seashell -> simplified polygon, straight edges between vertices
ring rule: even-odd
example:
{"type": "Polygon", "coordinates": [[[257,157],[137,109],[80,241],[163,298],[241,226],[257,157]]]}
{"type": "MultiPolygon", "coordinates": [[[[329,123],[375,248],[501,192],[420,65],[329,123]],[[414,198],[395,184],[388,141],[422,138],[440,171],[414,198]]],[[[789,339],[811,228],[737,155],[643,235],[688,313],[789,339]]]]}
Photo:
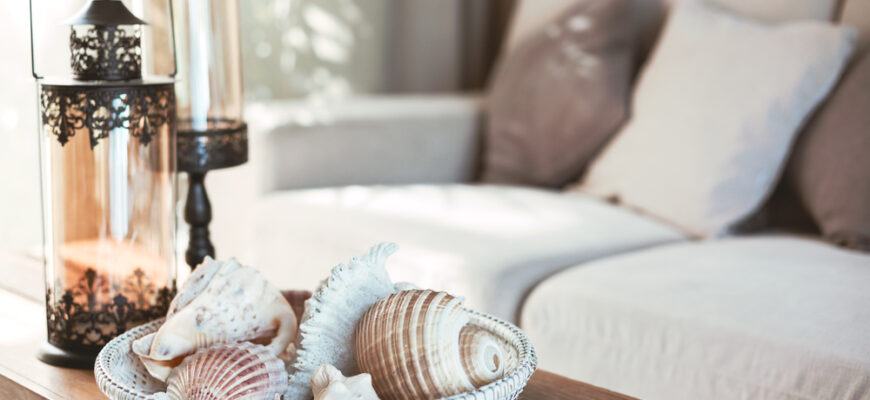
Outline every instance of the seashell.
{"type": "Polygon", "coordinates": [[[506,359],[505,344],[491,332],[475,326],[467,325],[460,331],[459,342],[459,348],[464,370],[467,372],[473,386],[480,387],[504,377],[506,359]]]}
{"type": "Polygon", "coordinates": [[[278,289],[273,286],[255,269],[241,265],[233,259],[221,262],[207,258],[194,272],[170,305],[166,320],[157,332],[144,336],[133,343],[132,348],[151,375],[164,382],[172,368],[180,364],[183,359],[197,350],[221,343],[233,343],[248,341],[264,344],[273,355],[281,355],[296,336],[296,317],[291,307],[278,289]]]}
{"type": "Polygon", "coordinates": [[[466,326],[471,316],[462,308],[463,300],[442,292],[427,290],[405,290],[389,296],[372,306],[361,319],[356,331],[356,357],[361,370],[372,375],[374,387],[379,396],[384,399],[435,399],[470,391],[503,375],[502,350],[497,341],[480,334],[480,330],[466,326]]]}
{"type": "Polygon", "coordinates": [[[170,400],[232,400],[236,399],[255,400],[274,400],[286,391],[288,384],[288,377],[283,362],[272,354],[266,347],[247,342],[236,344],[222,344],[200,350],[188,357],[176,368],[172,371],[167,380],[168,385],[166,395],[170,400]]]}
{"type": "Polygon", "coordinates": [[[338,265],[332,270],[330,275],[306,303],[299,330],[296,357],[290,367],[290,389],[284,398],[297,399],[311,398],[311,376],[317,368],[324,364],[332,365],[348,376],[356,375],[359,369],[354,358],[354,347],[353,334],[358,321],[370,306],[396,291],[385,267],[386,259],[397,250],[398,246],[392,243],[383,243],[371,248],[365,255],[359,258],[352,258],[347,265],[338,265]]]}
{"type": "Polygon", "coordinates": [[[346,377],[336,368],[328,364],[324,364],[317,368],[311,378],[311,383],[314,396],[314,400],[379,400],[373,388],[370,374],[361,374],[350,377],[346,377]]]}

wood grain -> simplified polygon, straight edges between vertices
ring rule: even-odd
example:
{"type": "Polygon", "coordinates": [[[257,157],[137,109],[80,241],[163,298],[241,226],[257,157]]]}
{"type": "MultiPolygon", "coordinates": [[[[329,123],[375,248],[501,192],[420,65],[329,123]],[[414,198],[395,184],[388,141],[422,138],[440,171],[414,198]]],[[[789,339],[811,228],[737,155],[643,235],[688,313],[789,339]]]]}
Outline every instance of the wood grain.
{"type": "Polygon", "coordinates": [[[5,376],[5,374],[0,373],[0,398],[5,399],[33,400],[37,400],[45,398],[26,388],[19,385],[13,380],[5,376]]]}
{"type": "MultiPolygon", "coordinates": [[[[36,357],[37,350],[42,340],[46,337],[45,310],[43,306],[35,302],[10,293],[4,290],[0,290],[0,357],[0,375],[4,376],[0,384],[0,393],[10,393],[21,394],[22,398],[28,399],[36,395],[40,398],[56,400],[73,399],[99,399],[103,397],[95,383],[92,371],[57,368],[40,362],[36,357]]],[[[12,396],[0,398],[18,399],[12,396]]]]}
{"type": "MultiPolygon", "coordinates": [[[[0,399],[20,399],[24,400],[39,399],[61,400],[72,399],[100,399],[105,398],[96,385],[92,371],[58,368],[39,362],[35,356],[39,345],[46,336],[44,309],[43,305],[0,288],[0,354],[0,399]]],[[[568,399],[589,400],[627,400],[631,398],[600,388],[547,372],[539,370],[532,377],[524,392],[519,397],[523,400],[564,400],[568,399]]],[[[287,294],[295,299],[295,303],[311,294],[303,292],[296,292],[287,294]]]]}
{"type": "Polygon", "coordinates": [[[635,398],[620,394],[598,387],[577,381],[539,369],[531,378],[525,389],[518,399],[523,400],[566,400],[570,399],[587,400],[631,400],[635,398]]]}

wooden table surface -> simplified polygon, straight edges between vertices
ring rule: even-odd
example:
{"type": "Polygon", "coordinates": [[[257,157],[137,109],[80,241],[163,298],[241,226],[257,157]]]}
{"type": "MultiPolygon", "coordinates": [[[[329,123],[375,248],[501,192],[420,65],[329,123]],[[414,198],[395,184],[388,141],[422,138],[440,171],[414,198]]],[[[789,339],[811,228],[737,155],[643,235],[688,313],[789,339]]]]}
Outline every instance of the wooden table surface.
{"type": "MultiPolygon", "coordinates": [[[[35,357],[38,347],[46,336],[45,309],[38,296],[42,289],[34,293],[34,280],[38,282],[39,278],[27,277],[36,272],[32,259],[29,266],[22,265],[25,260],[0,254],[0,399],[11,400],[49,399],[53,400],[72,399],[100,399],[105,398],[96,385],[92,371],[57,368],[41,362],[35,357]]],[[[539,370],[533,376],[520,398],[526,400],[555,400],[574,399],[605,400],[632,399],[628,397],[544,371],[539,370]]]]}

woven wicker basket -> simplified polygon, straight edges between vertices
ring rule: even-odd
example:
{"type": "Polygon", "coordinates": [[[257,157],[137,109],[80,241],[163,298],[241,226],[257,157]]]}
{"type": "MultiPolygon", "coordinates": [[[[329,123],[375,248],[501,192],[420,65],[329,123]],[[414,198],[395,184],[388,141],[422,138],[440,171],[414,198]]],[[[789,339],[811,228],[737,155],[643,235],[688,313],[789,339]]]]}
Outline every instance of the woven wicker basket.
{"type": "MultiPolygon", "coordinates": [[[[163,323],[163,319],[159,319],[131,330],[110,341],[102,350],[97,357],[94,370],[96,382],[104,394],[114,400],[163,400],[168,399],[164,393],[165,385],[151,377],[131,349],[132,342],[141,337],[156,331],[163,323]]],[[[504,341],[506,348],[510,349],[504,360],[507,372],[504,378],[484,386],[474,391],[451,396],[447,400],[501,400],[516,399],[537,366],[537,359],[534,349],[525,334],[514,325],[488,315],[469,310],[472,325],[485,329],[504,341]]]]}

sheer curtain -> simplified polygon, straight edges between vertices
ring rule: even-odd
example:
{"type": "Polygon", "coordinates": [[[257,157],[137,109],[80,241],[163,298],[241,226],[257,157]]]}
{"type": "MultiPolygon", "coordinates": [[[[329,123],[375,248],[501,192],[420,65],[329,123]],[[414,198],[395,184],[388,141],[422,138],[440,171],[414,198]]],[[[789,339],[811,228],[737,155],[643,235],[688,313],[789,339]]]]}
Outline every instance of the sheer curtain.
{"type": "Polygon", "coordinates": [[[387,38],[389,52],[386,63],[388,73],[387,90],[395,92],[430,92],[472,90],[480,89],[485,85],[489,72],[501,46],[502,39],[513,5],[513,1],[499,0],[442,0],[438,1],[420,0],[396,0],[391,10],[391,34],[387,38]]]}

